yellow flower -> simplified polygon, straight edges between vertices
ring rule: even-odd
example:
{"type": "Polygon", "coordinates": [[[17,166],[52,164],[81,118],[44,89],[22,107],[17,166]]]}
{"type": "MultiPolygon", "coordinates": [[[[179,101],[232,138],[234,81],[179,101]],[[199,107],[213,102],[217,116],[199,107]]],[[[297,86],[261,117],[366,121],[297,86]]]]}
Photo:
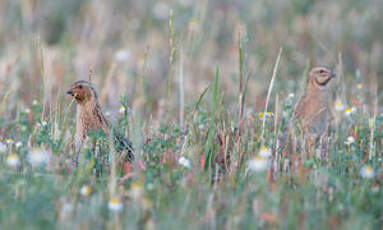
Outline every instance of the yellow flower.
{"type": "Polygon", "coordinates": [[[354,107],[350,107],[348,108],[347,108],[344,110],[344,114],[347,116],[349,116],[354,113],[356,112],[356,108],[354,107]]]}
{"type": "Polygon", "coordinates": [[[265,117],[265,114],[262,112],[261,111],[258,115],[259,119],[262,120],[266,117],[267,119],[268,118],[270,118],[274,116],[275,115],[271,112],[266,112],[266,115],[265,117]]]}
{"type": "Polygon", "coordinates": [[[124,113],[126,111],[126,107],[123,105],[121,105],[119,112],[120,113],[124,113]]]}
{"type": "Polygon", "coordinates": [[[13,144],[14,143],[13,139],[9,138],[6,140],[7,144],[13,144]]]}
{"type": "Polygon", "coordinates": [[[364,88],[363,87],[363,85],[364,84],[361,83],[357,84],[357,88],[360,89],[364,88]]]}

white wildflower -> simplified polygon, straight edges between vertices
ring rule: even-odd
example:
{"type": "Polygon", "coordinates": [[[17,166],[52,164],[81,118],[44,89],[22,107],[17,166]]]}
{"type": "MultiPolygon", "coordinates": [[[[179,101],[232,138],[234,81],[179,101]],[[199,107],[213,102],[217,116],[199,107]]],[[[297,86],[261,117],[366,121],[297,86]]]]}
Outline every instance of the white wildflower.
{"type": "Polygon", "coordinates": [[[363,167],[362,167],[360,171],[361,176],[364,178],[370,179],[374,177],[374,171],[372,167],[368,165],[363,167]]]}
{"type": "Polygon", "coordinates": [[[33,167],[41,165],[47,162],[48,158],[48,152],[46,150],[42,149],[33,149],[28,155],[28,160],[33,167]]]}
{"type": "Polygon", "coordinates": [[[40,127],[46,127],[48,123],[46,123],[48,122],[43,120],[39,122],[37,122],[37,126],[40,127]]]}
{"type": "Polygon", "coordinates": [[[266,112],[266,116],[263,112],[260,112],[258,115],[259,119],[262,120],[266,118],[271,118],[275,115],[271,112],[266,112]]]}
{"type": "Polygon", "coordinates": [[[271,149],[265,146],[262,146],[260,150],[259,155],[260,156],[264,158],[269,158],[272,154],[271,149]]]}
{"type": "Polygon", "coordinates": [[[119,110],[119,113],[125,113],[126,109],[127,108],[123,105],[122,104],[119,110]]]}
{"type": "Polygon", "coordinates": [[[6,140],[7,144],[11,144],[10,145],[14,143],[13,139],[9,138],[6,140]]]}
{"type": "Polygon", "coordinates": [[[339,112],[344,110],[345,108],[344,104],[339,100],[337,100],[336,102],[335,100],[334,106],[335,110],[339,112]]]}
{"type": "Polygon", "coordinates": [[[111,199],[110,199],[108,203],[108,207],[110,211],[115,212],[119,212],[123,210],[123,205],[120,200],[120,199],[116,197],[111,199]]]}
{"type": "Polygon", "coordinates": [[[26,108],[26,110],[25,108],[23,112],[26,114],[29,114],[31,111],[29,108],[26,108]]]}
{"type": "Polygon", "coordinates": [[[135,182],[131,184],[131,187],[129,192],[130,198],[131,196],[133,200],[138,200],[142,196],[144,191],[143,190],[143,186],[142,184],[138,182],[135,182]]]}
{"type": "Polygon", "coordinates": [[[357,88],[360,90],[363,88],[363,84],[362,83],[358,83],[360,84],[357,84],[357,88]]]}
{"type": "Polygon", "coordinates": [[[182,158],[179,158],[178,163],[184,167],[186,168],[190,168],[191,166],[190,160],[184,157],[180,157],[182,158]]]}
{"type": "Polygon", "coordinates": [[[20,164],[20,160],[17,154],[13,153],[11,155],[10,153],[6,160],[7,164],[11,167],[15,167],[15,168],[19,166],[20,164]]]}
{"type": "Polygon", "coordinates": [[[127,49],[123,49],[119,50],[115,53],[114,57],[116,61],[123,62],[128,60],[131,55],[131,51],[127,49]]]}
{"type": "Polygon", "coordinates": [[[7,146],[1,142],[0,143],[0,152],[5,152],[6,150],[7,146]]]}
{"type": "Polygon", "coordinates": [[[251,171],[257,172],[261,172],[267,169],[268,164],[267,159],[266,159],[263,157],[257,156],[253,158],[253,159],[248,162],[248,165],[247,169],[251,171]]]}
{"type": "Polygon", "coordinates": [[[15,145],[17,149],[23,146],[23,143],[21,141],[18,141],[18,143],[17,141],[15,145]]]}
{"type": "Polygon", "coordinates": [[[349,116],[356,112],[356,108],[354,107],[349,107],[351,108],[347,108],[344,110],[344,114],[347,116],[349,116]]]}
{"type": "Polygon", "coordinates": [[[92,191],[90,186],[89,185],[85,185],[81,187],[80,192],[82,196],[89,196],[91,194],[91,190],[92,191]]]}
{"type": "Polygon", "coordinates": [[[345,144],[348,145],[353,145],[351,144],[355,143],[355,138],[353,136],[349,136],[347,139],[347,141],[345,141],[345,144]]]}
{"type": "Polygon", "coordinates": [[[154,189],[154,185],[151,183],[150,182],[147,186],[148,191],[149,190],[153,190],[154,189]]]}

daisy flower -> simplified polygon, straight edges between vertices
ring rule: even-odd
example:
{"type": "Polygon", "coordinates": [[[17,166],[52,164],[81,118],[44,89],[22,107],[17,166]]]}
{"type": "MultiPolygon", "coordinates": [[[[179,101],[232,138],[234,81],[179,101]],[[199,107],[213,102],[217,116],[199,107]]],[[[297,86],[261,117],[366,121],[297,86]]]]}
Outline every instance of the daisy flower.
{"type": "Polygon", "coordinates": [[[23,146],[21,145],[23,145],[21,141],[18,141],[18,143],[17,141],[15,145],[17,149],[21,147],[23,146]]]}
{"type": "Polygon", "coordinates": [[[48,152],[46,150],[42,149],[33,149],[28,155],[28,160],[33,167],[41,165],[47,162],[48,158],[48,152]]]}
{"type": "Polygon", "coordinates": [[[346,108],[344,111],[344,114],[347,116],[349,116],[356,112],[356,108],[354,107],[348,107],[350,108],[346,108]]]}
{"type": "Polygon", "coordinates": [[[374,171],[372,167],[368,165],[367,165],[363,167],[362,167],[360,171],[360,174],[363,178],[370,179],[374,177],[374,171]]]}
{"type": "Polygon", "coordinates": [[[269,112],[266,113],[266,115],[262,112],[261,111],[258,115],[259,119],[262,120],[266,118],[271,118],[275,115],[273,113],[269,112]]]}
{"type": "Polygon", "coordinates": [[[13,139],[9,138],[6,140],[7,144],[11,144],[10,145],[14,143],[13,139]]]}
{"type": "Polygon", "coordinates": [[[292,100],[295,96],[295,94],[293,93],[289,93],[287,98],[288,100],[292,100]]]}
{"type": "Polygon", "coordinates": [[[184,167],[186,168],[190,168],[191,166],[190,160],[184,157],[180,157],[182,158],[179,158],[178,163],[184,167]]]}
{"type": "Polygon", "coordinates": [[[123,105],[122,104],[119,110],[119,113],[124,113],[126,111],[126,107],[123,105]]]}
{"type": "Polygon", "coordinates": [[[20,165],[20,160],[17,154],[13,153],[11,155],[10,153],[6,160],[6,162],[8,165],[8,166],[16,168],[20,165]]]}
{"type": "Polygon", "coordinates": [[[89,185],[86,185],[82,186],[80,190],[80,194],[83,196],[88,196],[90,195],[92,191],[90,186],[89,185]]]}
{"type": "Polygon", "coordinates": [[[339,111],[344,111],[345,107],[343,103],[339,100],[338,100],[334,103],[334,107],[336,111],[341,112],[339,111]]]}
{"type": "Polygon", "coordinates": [[[248,166],[247,169],[254,172],[261,172],[267,169],[268,162],[266,161],[268,160],[263,157],[257,156],[256,155],[253,159],[248,162],[248,166]]]}
{"type": "Polygon", "coordinates": [[[362,83],[358,83],[360,84],[357,84],[357,88],[360,90],[363,88],[363,84],[362,83]]]}
{"type": "Polygon", "coordinates": [[[115,197],[111,199],[110,199],[108,203],[108,207],[110,211],[115,212],[119,212],[123,210],[123,205],[119,198],[115,197]]]}
{"type": "Polygon", "coordinates": [[[351,145],[354,143],[355,143],[355,138],[353,136],[349,136],[345,142],[344,141],[345,144],[350,146],[351,145]]]}
{"type": "Polygon", "coordinates": [[[264,158],[269,158],[272,154],[271,149],[265,146],[262,146],[260,150],[259,155],[260,156],[264,158]]]}

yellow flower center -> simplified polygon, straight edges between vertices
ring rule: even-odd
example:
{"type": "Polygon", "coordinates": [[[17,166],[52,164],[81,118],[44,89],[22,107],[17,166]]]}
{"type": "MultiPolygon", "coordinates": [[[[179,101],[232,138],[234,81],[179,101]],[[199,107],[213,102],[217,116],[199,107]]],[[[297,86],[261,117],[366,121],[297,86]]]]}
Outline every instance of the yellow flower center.
{"type": "Polygon", "coordinates": [[[119,204],[120,202],[120,200],[119,199],[115,197],[115,198],[110,199],[109,203],[110,202],[112,204],[119,204]]]}

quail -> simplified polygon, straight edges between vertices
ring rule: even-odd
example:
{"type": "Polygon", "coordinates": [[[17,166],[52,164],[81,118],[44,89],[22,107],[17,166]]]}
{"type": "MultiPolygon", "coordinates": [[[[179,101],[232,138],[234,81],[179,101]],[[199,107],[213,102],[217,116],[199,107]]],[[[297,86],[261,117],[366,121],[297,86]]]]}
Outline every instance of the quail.
{"type": "Polygon", "coordinates": [[[134,159],[134,152],[132,147],[130,141],[121,135],[113,132],[111,126],[103,114],[98,99],[98,94],[96,89],[91,83],[87,81],[82,80],[74,82],[66,93],[74,98],[77,103],[76,127],[75,138],[75,143],[76,151],[78,152],[87,139],[88,132],[92,131],[96,131],[100,129],[108,136],[113,134],[112,138],[117,148],[115,149],[119,152],[127,151],[126,159],[131,163],[134,159]]]}
{"type": "Polygon", "coordinates": [[[305,90],[303,95],[297,103],[293,113],[298,125],[303,132],[306,143],[306,147],[310,148],[319,141],[320,145],[320,153],[321,157],[325,157],[327,153],[327,133],[329,121],[328,116],[329,111],[328,100],[328,84],[336,75],[334,71],[326,67],[314,67],[309,73],[305,90]]]}

